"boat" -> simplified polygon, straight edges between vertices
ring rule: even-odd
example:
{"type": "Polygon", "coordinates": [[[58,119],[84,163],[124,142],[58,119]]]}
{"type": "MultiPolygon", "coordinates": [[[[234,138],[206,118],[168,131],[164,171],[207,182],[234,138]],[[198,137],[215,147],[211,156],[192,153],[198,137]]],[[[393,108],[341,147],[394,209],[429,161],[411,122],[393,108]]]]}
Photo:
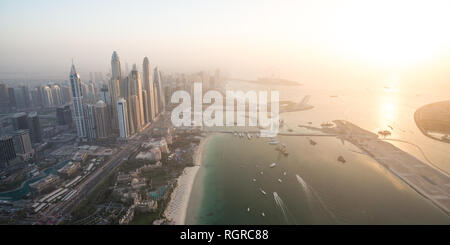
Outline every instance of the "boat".
{"type": "Polygon", "coordinates": [[[276,166],[276,163],[272,163],[271,165],[270,163],[270,168],[272,168],[276,166]]]}
{"type": "Polygon", "coordinates": [[[281,153],[285,156],[286,156],[290,153],[288,153],[286,147],[279,147],[277,146],[275,150],[279,151],[281,153]]]}
{"type": "Polygon", "coordinates": [[[260,189],[261,193],[264,195],[268,194],[261,188],[260,189]]]}
{"type": "Polygon", "coordinates": [[[253,182],[256,182],[256,179],[254,177],[253,182]]]}
{"type": "Polygon", "coordinates": [[[277,180],[279,181],[277,182],[282,183],[282,180],[280,179],[277,180]]]}
{"type": "Polygon", "coordinates": [[[264,217],[265,217],[265,213],[263,212],[260,214],[264,217]]]}
{"type": "Polygon", "coordinates": [[[336,159],[340,162],[344,163],[347,161],[341,156],[340,156],[336,159]]]}
{"type": "Polygon", "coordinates": [[[288,173],[284,172],[283,171],[283,175],[286,175],[288,173]]]}
{"type": "Polygon", "coordinates": [[[317,143],[311,139],[309,139],[309,143],[312,145],[316,145],[317,143]]]}
{"type": "Polygon", "coordinates": [[[263,171],[261,171],[260,174],[263,175],[263,171]]]}
{"type": "Polygon", "coordinates": [[[247,136],[249,140],[252,138],[252,137],[250,133],[247,133],[247,136]]]}
{"type": "Polygon", "coordinates": [[[247,212],[250,212],[250,208],[247,208],[247,212]]]}
{"type": "Polygon", "coordinates": [[[329,122],[325,123],[322,123],[321,126],[324,127],[330,127],[334,126],[334,124],[329,122]]]}
{"type": "Polygon", "coordinates": [[[273,140],[267,143],[271,144],[269,145],[277,145],[279,142],[275,140],[273,140]]]}

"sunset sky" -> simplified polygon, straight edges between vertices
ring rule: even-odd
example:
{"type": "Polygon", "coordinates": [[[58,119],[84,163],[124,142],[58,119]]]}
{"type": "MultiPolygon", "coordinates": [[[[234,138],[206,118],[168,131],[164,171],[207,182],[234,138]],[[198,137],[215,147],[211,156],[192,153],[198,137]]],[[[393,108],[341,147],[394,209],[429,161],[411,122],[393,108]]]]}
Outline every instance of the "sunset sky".
{"type": "Polygon", "coordinates": [[[117,50],[123,62],[128,62],[130,68],[135,61],[140,65],[144,56],[167,72],[185,72],[220,68],[238,76],[254,77],[271,74],[292,79],[310,81],[343,81],[376,80],[393,72],[403,77],[419,79],[427,78],[439,83],[450,80],[450,1],[328,1],[324,0],[306,1],[117,1],[43,1],[3,0],[0,5],[0,79],[34,75],[42,76],[53,75],[64,77],[68,74],[71,58],[75,61],[81,74],[96,71],[108,72],[112,50],[117,50]]]}

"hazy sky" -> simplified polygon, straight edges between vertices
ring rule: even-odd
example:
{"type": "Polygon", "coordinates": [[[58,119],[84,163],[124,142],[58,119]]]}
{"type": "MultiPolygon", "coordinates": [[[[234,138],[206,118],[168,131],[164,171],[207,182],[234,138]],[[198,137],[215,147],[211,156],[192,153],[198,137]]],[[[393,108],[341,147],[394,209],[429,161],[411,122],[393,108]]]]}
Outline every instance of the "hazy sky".
{"type": "Polygon", "coordinates": [[[0,0],[0,79],[15,76],[67,76],[72,57],[81,74],[86,76],[91,71],[101,71],[105,74],[109,71],[111,52],[116,49],[123,62],[127,61],[130,68],[136,61],[140,67],[144,55],[166,72],[180,72],[221,68],[239,76],[259,76],[272,74],[305,82],[312,81],[376,80],[392,72],[407,77],[426,77],[437,82],[450,81],[450,1],[386,1],[338,1],[334,0],[294,1],[207,1],[167,1],[46,1],[0,0]]]}

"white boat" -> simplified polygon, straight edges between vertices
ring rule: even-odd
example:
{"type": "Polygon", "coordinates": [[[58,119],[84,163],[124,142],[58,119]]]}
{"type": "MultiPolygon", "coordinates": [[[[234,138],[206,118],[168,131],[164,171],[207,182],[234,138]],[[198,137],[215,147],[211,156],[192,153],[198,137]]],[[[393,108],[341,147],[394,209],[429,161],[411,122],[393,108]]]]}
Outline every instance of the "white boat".
{"type": "Polygon", "coordinates": [[[261,193],[264,195],[268,194],[261,188],[260,189],[261,193]]]}
{"type": "Polygon", "coordinates": [[[263,211],[261,215],[264,217],[265,217],[265,213],[263,211]]]}
{"type": "Polygon", "coordinates": [[[283,175],[286,175],[288,173],[284,172],[283,171],[283,175]]]}
{"type": "Polygon", "coordinates": [[[272,168],[276,166],[276,163],[272,163],[271,165],[270,163],[270,168],[272,168]]]}
{"type": "Polygon", "coordinates": [[[261,171],[260,174],[263,175],[263,171],[261,171]]]}
{"type": "Polygon", "coordinates": [[[253,182],[256,182],[256,179],[254,177],[253,182]]]}
{"type": "Polygon", "coordinates": [[[267,142],[271,145],[277,145],[279,142],[275,140],[273,141],[267,142]]]}
{"type": "Polygon", "coordinates": [[[277,180],[279,181],[277,182],[282,183],[282,180],[280,179],[277,180]]]}
{"type": "Polygon", "coordinates": [[[250,212],[250,208],[247,208],[247,212],[250,212]]]}
{"type": "Polygon", "coordinates": [[[249,140],[253,137],[249,134],[251,133],[247,133],[247,136],[249,140]]]}

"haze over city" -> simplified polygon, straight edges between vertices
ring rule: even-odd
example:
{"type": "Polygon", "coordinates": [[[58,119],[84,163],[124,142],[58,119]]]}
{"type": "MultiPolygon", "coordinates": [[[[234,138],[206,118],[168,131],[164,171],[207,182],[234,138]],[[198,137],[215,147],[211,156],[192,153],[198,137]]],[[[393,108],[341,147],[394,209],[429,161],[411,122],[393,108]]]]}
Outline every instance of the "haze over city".
{"type": "MultiPolygon", "coordinates": [[[[450,31],[450,1],[363,0],[255,1],[91,1],[18,1],[0,1],[0,224],[48,225],[323,225],[450,224],[450,31]]],[[[217,232],[184,229],[164,240],[221,240],[217,232]]],[[[260,241],[274,237],[271,228],[248,230],[244,227],[233,234],[236,239],[260,241]]],[[[148,229],[157,234],[158,228],[148,229]]]]}
{"type": "Polygon", "coordinates": [[[446,85],[445,78],[449,76],[450,54],[450,33],[446,30],[450,22],[450,3],[446,1],[297,1],[102,1],[40,1],[38,5],[33,1],[1,1],[0,7],[0,79],[42,78],[66,79],[72,58],[79,68],[81,76],[86,78],[90,71],[109,71],[108,67],[111,50],[117,50],[129,66],[147,56],[165,72],[190,72],[202,69],[209,70],[220,68],[234,76],[251,77],[274,75],[291,79],[318,83],[327,82],[339,83],[343,86],[381,81],[393,73],[400,79],[421,87],[423,79],[431,80],[437,84],[446,85]]]}

